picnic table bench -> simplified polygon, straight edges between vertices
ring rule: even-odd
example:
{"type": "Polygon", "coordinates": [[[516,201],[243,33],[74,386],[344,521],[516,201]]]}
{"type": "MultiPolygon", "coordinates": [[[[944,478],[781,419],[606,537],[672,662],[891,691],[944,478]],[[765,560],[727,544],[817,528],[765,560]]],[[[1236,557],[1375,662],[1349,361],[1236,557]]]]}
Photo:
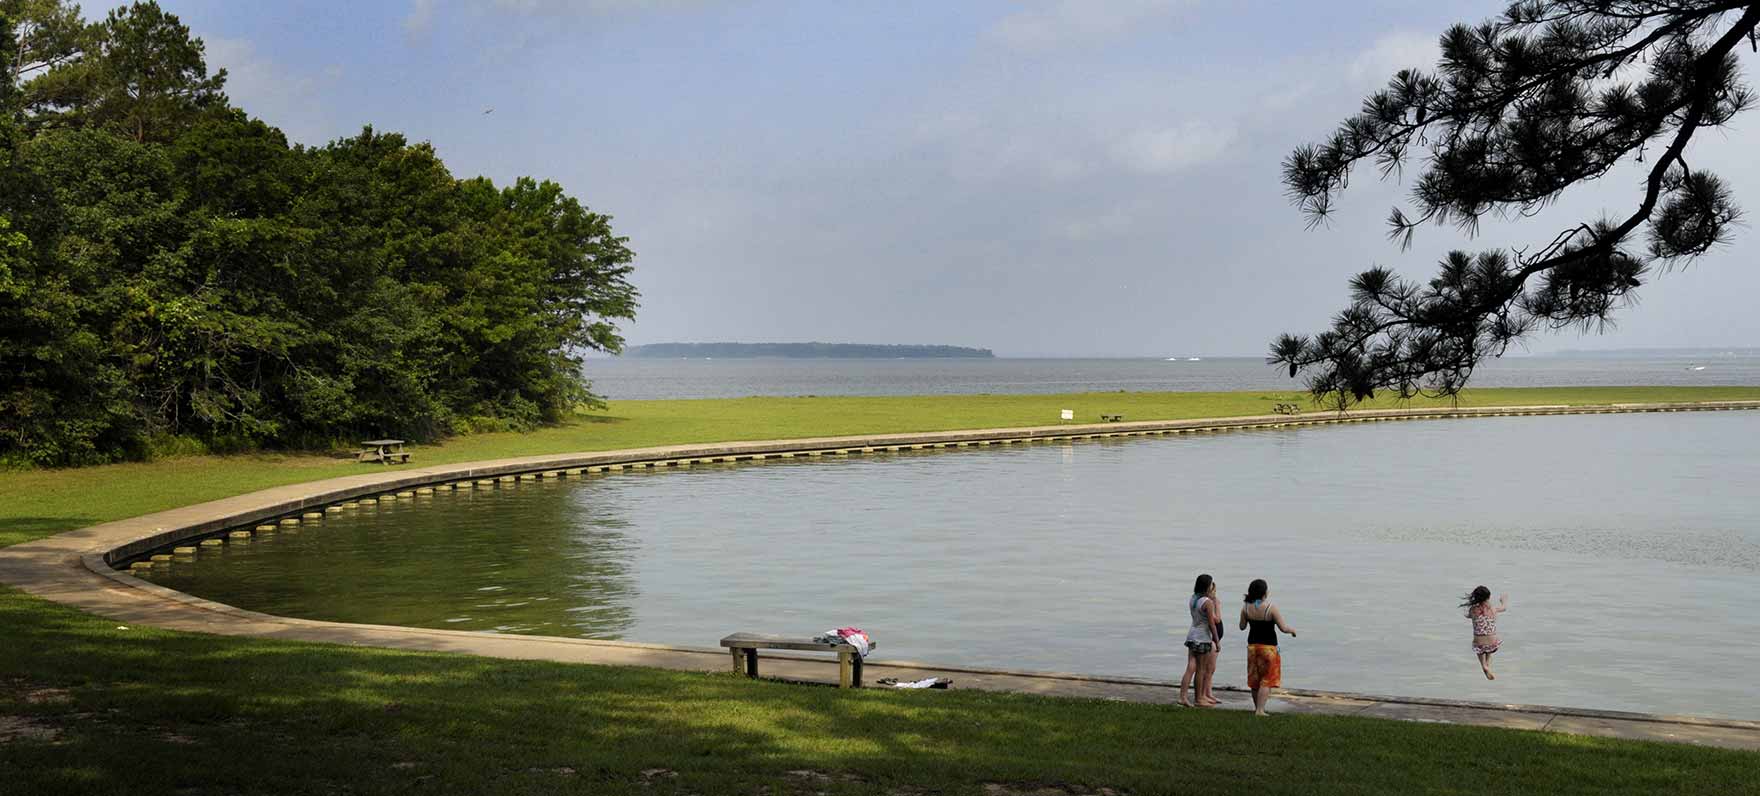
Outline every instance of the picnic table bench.
{"type": "MultiPolygon", "coordinates": [[[[862,683],[863,662],[855,647],[847,642],[824,642],[809,638],[788,637],[748,633],[735,633],[721,639],[720,646],[731,649],[734,673],[742,673],[754,678],[758,676],[758,649],[779,649],[837,653],[839,665],[839,688],[860,688],[862,683]]],[[[870,650],[877,648],[877,644],[869,643],[870,650]]]]}
{"type": "Polygon", "coordinates": [[[395,461],[401,463],[408,463],[411,454],[402,450],[403,440],[384,439],[380,440],[365,441],[361,443],[362,449],[357,455],[357,462],[378,462],[388,465],[395,461]]]}
{"type": "Polygon", "coordinates": [[[1274,412],[1278,414],[1292,415],[1300,413],[1301,410],[1299,405],[1294,403],[1277,403],[1274,407],[1274,412]]]}
{"type": "Polygon", "coordinates": [[[1101,413],[1100,418],[1105,422],[1121,422],[1124,418],[1124,414],[1113,414],[1101,413]]]}

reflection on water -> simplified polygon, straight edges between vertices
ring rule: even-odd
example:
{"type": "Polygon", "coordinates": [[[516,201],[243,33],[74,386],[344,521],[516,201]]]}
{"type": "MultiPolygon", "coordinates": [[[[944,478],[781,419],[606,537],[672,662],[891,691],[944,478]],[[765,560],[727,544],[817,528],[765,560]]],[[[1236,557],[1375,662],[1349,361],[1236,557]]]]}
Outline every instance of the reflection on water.
{"type": "Polygon", "coordinates": [[[327,517],[321,525],[280,530],[191,565],[176,564],[156,582],[230,604],[296,617],[366,623],[619,639],[634,625],[633,605],[639,593],[629,571],[640,545],[628,535],[617,505],[585,500],[585,492],[557,482],[538,482],[507,489],[486,488],[386,502],[327,517]]]}
{"type": "MultiPolygon", "coordinates": [[[[1760,690],[1745,687],[1760,649],[1760,569],[1758,412],[1428,421],[696,467],[435,496],[350,515],[153,576],[168,585],[224,602],[279,614],[350,621],[608,638],[708,646],[732,630],[804,634],[855,623],[871,631],[889,659],[1174,678],[1183,666],[1184,596],[1198,571],[1215,573],[1231,615],[1248,580],[1263,576],[1301,636],[1285,641],[1286,686],[1760,718],[1760,690]],[[1496,683],[1484,682],[1468,648],[1470,627],[1455,605],[1478,583],[1512,595],[1496,683]]],[[[1243,681],[1243,636],[1230,625],[1219,682],[1243,681]]]]}

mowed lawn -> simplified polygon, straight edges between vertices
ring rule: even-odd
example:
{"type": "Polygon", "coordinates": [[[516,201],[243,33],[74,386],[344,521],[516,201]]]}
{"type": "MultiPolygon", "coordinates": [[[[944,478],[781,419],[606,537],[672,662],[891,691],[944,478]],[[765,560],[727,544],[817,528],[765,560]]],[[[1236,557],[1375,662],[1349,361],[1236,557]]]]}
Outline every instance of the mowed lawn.
{"type": "MultiPolygon", "coordinates": [[[[1279,716],[1272,719],[1144,705],[978,693],[857,691],[750,681],[732,676],[528,662],[211,636],[127,627],[0,587],[0,794],[443,793],[1039,794],[1132,793],[1760,793],[1760,754],[1535,733],[1339,717],[1279,716]]],[[[1298,393],[1115,394],[1059,396],[965,396],[618,402],[607,412],[530,434],[479,435],[414,449],[423,464],[676,443],[1046,424],[1063,407],[1083,418],[1116,411],[1134,420],[1258,414],[1298,393]]],[[[321,455],[260,454],[188,458],[80,469],[0,473],[0,546],[99,522],[289,483],[358,472],[365,466],[321,455]]],[[[1470,406],[1760,399],[1760,388],[1473,390],[1460,403],[1470,406]]]]}
{"type": "Polygon", "coordinates": [[[958,691],[856,691],[745,680],[735,676],[513,661],[220,637],[131,628],[0,589],[0,726],[25,735],[0,744],[0,792],[13,796],[83,793],[156,794],[533,793],[960,794],[1193,793],[1535,793],[1556,794],[1753,793],[1760,784],[1760,755],[1723,750],[1382,720],[1288,715],[1259,721],[1244,713],[958,691]]]}

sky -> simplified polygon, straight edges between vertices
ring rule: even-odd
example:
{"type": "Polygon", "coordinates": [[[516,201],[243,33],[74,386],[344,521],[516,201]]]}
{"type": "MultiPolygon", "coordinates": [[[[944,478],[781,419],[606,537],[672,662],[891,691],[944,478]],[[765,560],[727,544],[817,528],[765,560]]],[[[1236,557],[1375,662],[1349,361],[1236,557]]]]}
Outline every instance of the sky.
{"type": "MultiPolygon", "coordinates": [[[[1471,239],[1450,228],[1426,228],[1407,252],[1386,240],[1384,217],[1410,186],[1360,172],[1330,225],[1313,231],[1283,195],[1278,164],[1293,147],[1321,139],[1399,68],[1434,66],[1437,37],[1449,24],[1494,16],[1500,0],[1281,2],[1266,0],[1075,0],[857,3],[666,0],[385,0],[370,2],[160,0],[206,42],[210,67],[226,67],[231,100],[304,144],[319,145],[369,126],[431,143],[455,174],[507,181],[526,175],[557,181],[631,240],[642,307],[623,328],[628,341],[814,341],[971,345],[1014,356],[1259,355],[1279,332],[1317,333],[1345,303],[1348,277],[1374,264],[1426,279],[1447,250],[1540,244],[1583,219],[1628,214],[1640,199],[1640,171],[1626,168],[1571,191],[1538,218],[1488,223],[1471,239]]],[[[1542,334],[1526,350],[1760,346],[1760,236],[1750,226],[1730,246],[1653,281],[1605,334],[1542,334]]],[[[1695,139],[1687,162],[1724,175],[1750,212],[1760,214],[1760,110],[1695,139]]],[[[1743,54],[1751,79],[1760,57],[1743,54]]]]}

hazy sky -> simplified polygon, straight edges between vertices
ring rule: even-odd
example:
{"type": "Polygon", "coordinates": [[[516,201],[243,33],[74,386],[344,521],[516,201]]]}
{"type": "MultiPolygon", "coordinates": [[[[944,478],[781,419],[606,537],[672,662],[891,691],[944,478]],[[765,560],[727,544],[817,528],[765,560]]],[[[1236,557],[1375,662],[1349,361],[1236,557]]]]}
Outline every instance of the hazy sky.
{"type": "MultiPolygon", "coordinates": [[[[626,331],[630,342],[734,340],[941,343],[990,347],[1005,355],[1259,354],[1277,332],[1317,332],[1344,303],[1347,276],[1375,263],[1425,278],[1450,247],[1540,243],[1583,218],[1629,213],[1640,197],[1637,172],[1627,170],[1575,191],[1537,220],[1485,226],[1476,242],[1433,227],[1406,253],[1385,241],[1382,219],[1404,189],[1362,172],[1332,227],[1311,232],[1281,193],[1278,162],[1292,147],[1321,137],[1399,67],[1434,65],[1435,38],[1451,21],[1477,21],[1501,9],[1499,0],[1300,2],[1200,0],[1053,0],[1049,2],[694,2],[690,0],[438,0],[256,3],[161,0],[207,42],[210,64],[229,69],[232,100],[304,143],[319,144],[370,125],[432,142],[457,176],[554,178],[632,239],[643,306],[626,331]]],[[[1580,338],[1574,332],[1537,338],[1533,349],[1760,345],[1760,231],[1747,228],[1733,246],[1650,284],[1610,334],[1580,338]]],[[[1760,213],[1760,110],[1728,132],[1700,136],[1687,160],[1730,178],[1749,212],[1760,213]]],[[[1760,59],[1743,52],[1751,76],[1760,59]]]]}

